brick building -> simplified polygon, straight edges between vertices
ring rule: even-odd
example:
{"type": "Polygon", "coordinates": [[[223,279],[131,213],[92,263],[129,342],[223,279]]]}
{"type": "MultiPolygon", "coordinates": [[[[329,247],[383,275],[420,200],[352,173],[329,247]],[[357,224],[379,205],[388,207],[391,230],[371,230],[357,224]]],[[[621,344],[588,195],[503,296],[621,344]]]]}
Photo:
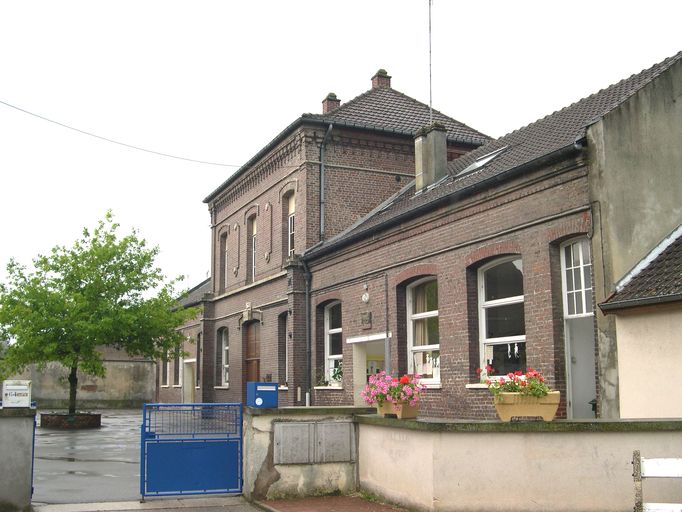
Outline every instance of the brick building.
{"type": "Polygon", "coordinates": [[[476,369],[490,363],[498,374],[529,367],[539,368],[562,395],[560,417],[619,417],[618,355],[615,320],[594,309],[614,292],[616,283],[682,221],[682,181],[680,177],[682,128],[679,98],[682,73],[681,53],[495,141],[435,111],[432,126],[426,106],[391,89],[389,76],[382,69],[372,78],[372,89],[342,106],[333,93],[324,100],[322,115],[306,114],[295,121],[207,198],[213,226],[212,277],[202,301],[205,314],[187,332],[195,338],[200,334],[203,353],[196,401],[243,401],[245,380],[266,380],[280,383],[280,404],[305,404],[307,392],[313,404],[358,404],[368,374],[387,368],[393,374],[421,372],[428,386],[420,415],[453,418],[495,418],[488,391],[478,383],[476,369]]]}
{"type": "Polygon", "coordinates": [[[415,138],[417,179],[350,228],[306,252],[304,257],[312,275],[311,301],[314,363],[320,368],[343,364],[342,385],[336,389],[317,387],[314,393],[315,403],[361,404],[359,392],[375,367],[390,368],[392,375],[419,372],[429,387],[419,413],[430,417],[496,418],[487,389],[479,383],[476,369],[490,363],[498,375],[532,366],[545,374],[551,386],[562,392],[561,417],[619,417],[618,375],[616,333],[612,320],[595,311],[595,306],[611,294],[617,281],[682,220],[681,154],[682,116],[678,101],[682,79],[682,53],[473,151],[459,159],[447,163],[442,129],[431,127],[415,138]],[[334,349],[336,333],[342,333],[341,355],[334,349]],[[343,319],[335,330],[335,314],[343,319]]]}
{"type": "MultiPolygon", "coordinates": [[[[211,215],[212,231],[212,278],[190,292],[195,304],[201,294],[202,317],[184,329],[190,341],[185,351],[191,354],[182,363],[170,357],[159,373],[160,400],[168,401],[180,398],[184,371],[194,371],[198,377],[193,399],[206,402],[241,401],[245,398],[244,382],[254,380],[279,382],[281,404],[304,404],[311,383],[306,362],[306,308],[305,273],[300,255],[315,245],[339,234],[398,191],[414,178],[414,136],[417,130],[429,122],[429,107],[391,88],[391,76],[380,69],[372,78],[371,89],[344,104],[332,92],[322,101],[322,114],[304,114],[287,127],[251,159],[205,199],[211,215]],[[200,344],[202,357],[196,358],[196,346],[200,344]]],[[[433,118],[445,127],[447,159],[453,160],[488,141],[489,137],[437,111],[433,111],[433,118]]]]}

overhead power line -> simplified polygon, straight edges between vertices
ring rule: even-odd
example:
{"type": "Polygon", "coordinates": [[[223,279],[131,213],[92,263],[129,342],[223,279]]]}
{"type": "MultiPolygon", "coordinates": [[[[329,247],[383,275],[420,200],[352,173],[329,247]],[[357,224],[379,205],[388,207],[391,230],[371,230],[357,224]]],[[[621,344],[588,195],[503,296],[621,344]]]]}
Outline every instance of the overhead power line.
{"type": "Polygon", "coordinates": [[[132,149],[165,157],[202,164],[233,168],[242,167],[239,165],[229,164],[188,158],[148,149],[137,146],[92,133],[60,122],[29,111],[1,100],[0,104],[37,118],[57,125],[82,134],[132,149]]]}

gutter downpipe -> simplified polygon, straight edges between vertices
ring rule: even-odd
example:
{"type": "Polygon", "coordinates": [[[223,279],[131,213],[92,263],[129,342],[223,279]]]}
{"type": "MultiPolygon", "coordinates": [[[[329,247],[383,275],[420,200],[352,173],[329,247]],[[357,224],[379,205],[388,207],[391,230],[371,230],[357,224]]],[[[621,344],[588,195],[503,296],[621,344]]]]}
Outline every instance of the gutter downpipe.
{"type": "Polygon", "coordinates": [[[306,349],[306,382],[305,403],[306,407],[310,407],[312,404],[312,389],[311,385],[312,381],[311,374],[312,369],[311,360],[312,356],[311,343],[311,318],[310,295],[312,275],[308,266],[304,259],[301,260],[304,272],[305,290],[305,295],[306,349]]]}
{"type": "Polygon", "coordinates": [[[325,237],[325,174],[326,152],[326,146],[331,134],[334,125],[330,123],[323,139],[320,149],[320,199],[319,203],[320,213],[320,231],[319,236],[321,242],[325,237]]]}

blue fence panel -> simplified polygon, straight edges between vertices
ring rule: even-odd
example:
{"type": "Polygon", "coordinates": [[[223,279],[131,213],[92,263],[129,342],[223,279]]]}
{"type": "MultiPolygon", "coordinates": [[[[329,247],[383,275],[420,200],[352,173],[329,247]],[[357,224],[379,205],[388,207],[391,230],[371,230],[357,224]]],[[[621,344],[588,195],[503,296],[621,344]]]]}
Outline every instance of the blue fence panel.
{"type": "Polygon", "coordinates": [[[241,404],[144,404],[141,432],[141,457],[140,492],[144,496],[232,493],[240,493],[242,489],[242,413],[241,404]]]}

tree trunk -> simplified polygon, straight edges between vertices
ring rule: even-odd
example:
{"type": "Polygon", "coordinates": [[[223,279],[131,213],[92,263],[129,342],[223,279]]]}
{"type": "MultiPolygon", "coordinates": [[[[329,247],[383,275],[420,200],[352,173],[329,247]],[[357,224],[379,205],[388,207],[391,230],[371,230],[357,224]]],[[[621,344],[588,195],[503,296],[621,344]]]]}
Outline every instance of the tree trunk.
{"type": "Polygon", "coordinates": [[[77,377],[77,365],[72,367],[68,378],[70,388],[69,391],[69,414],[75,414],[76,410],[76,399],[78,378],[77,377]]]}

